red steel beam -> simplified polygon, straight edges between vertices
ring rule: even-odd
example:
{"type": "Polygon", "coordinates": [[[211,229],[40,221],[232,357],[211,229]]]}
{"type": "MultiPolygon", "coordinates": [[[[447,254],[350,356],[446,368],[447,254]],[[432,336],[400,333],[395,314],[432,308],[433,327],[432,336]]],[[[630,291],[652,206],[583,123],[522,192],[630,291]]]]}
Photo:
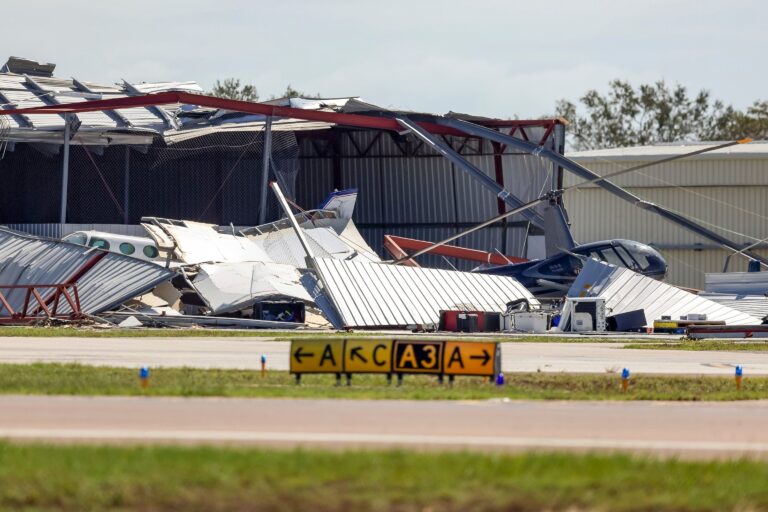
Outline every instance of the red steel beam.
{"type": "MultiPolygon", "coordinates": [[[[253,114],[331,123],[353,127],[386,130],[399,132],[404,129],[393,119],[375,116],[300,109],[289,107],[221,98],[205,95],[174,91],[104,100],[99,100],[17,109],[0,110],[0,115],[21,115],[77,113],[174,104],[188,104],[253,114]]],[[[478,123],[487,126],[549,126],[561,121],[550,119],[525,121],[517,120],[483,120],[478,123]]],[[[417,123],[431,133],[462,136],[467,136],[463,132],[450,128],[427,122],[417,123]]]]}
{"type": "MultiPolygon", "coordinates": [[[[443,245],[434,248],[427,253],[492,264],[499,265],[504,265],[512,263],[520,263],[528,261],[527,259],[511,256],[504,256],[497,253],[493,253],[450,245],[443,245]]],[[[406,256],[405,250],[419,250],[430,246],[434,243],[425,241],[407,238],[391,235],[385,235],[385,240],[384,245],[394,257],[399,258],[406,256]],[[391,247],[395,247],[398,254],[392,252],[391,247]]]]}
{"type": "MultiPolygon", "coordinates": [[[[390,235],[384,235],[384,247],[394,258],[399,260],[408,256],[408,253],[393,239],[404,240],[410,240],[408,239],[404,239],[390,235]]],[[[414,259],[409,259],[403,262],[404,266],[421,267],[414,259]]]]}
{"type": "Polygon", "coordinates": [[[0,302],[8,311],[9,315],[0,315],[0,323],[29,322],[40,318],[40,313],[44,312],[46,318],[76,319],[82,317],[77,290],[77,285],[73,283],[59,284],[23,285],[0,285],[0,290],[9,289],[25,289],[26,293],[23,308],[19,311],[14,311],[11,307],[2,291],[0,291],[0,302]],[[63,296],[72,309],[72,313],[65,315],[57,312],[60,301],[59,296],[63,296]],[[56,291],[55,298],[44,299],[38,290],[53,287],[56,291]],[[31,313],[29,310],[32,297],[38,304],[31,313]],[[68,291],[70,287],[75,296],[74,301],[68,291]],[[49,303],[53,301],[53,307],[49,308],[49,303]]]}

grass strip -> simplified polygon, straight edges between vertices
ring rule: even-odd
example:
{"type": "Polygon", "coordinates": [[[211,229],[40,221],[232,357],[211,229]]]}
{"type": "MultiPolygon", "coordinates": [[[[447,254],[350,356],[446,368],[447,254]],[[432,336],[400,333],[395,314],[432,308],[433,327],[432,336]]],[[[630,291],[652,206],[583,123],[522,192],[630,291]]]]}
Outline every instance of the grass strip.
{"type": "Polygon", "coordinates": [[[492,335],[476,336],[452,333],[415,334],[402,332],[390,333],[360,331],[356,332],[281,330],[254,330],[186,328],[176,329],[139,328],[135,329],[78,327],[74,326],[43,327],[0,326],[0,337],[56,337],[79,338],[221,338],[242,337],[265,338],[279,340],[289,340],[293,338],[366,338],[370,337],[389,338],[399,337],[452,338],[461,337],[462,340],[479,339],[486,341],[574,343],[615,343],[619,342],[634,343],[658,343],[652,339],[625,339],[621,337],[593,336],[562,337],[541,335],[492,335]]]}
{"type": "Polygon", "coordinates": [[[682,340],[671,342],[633,343],[626,344],[623,348],[628,349],[680,350],[693,351],[733,351],[756,352],[764,352],[768,351],[768,341],[764,342],[758,341],[724,340],[682,340]]]}
{"type": "Polygon", "coordinates": [[[326,512],[359,511],[460,511],[617,510],[621,511],[664,510],[687,511],[760,510],[768,509],[768,463],[759,461],[705,462],[630,457],[625,455],[439,453],[394,451],[357,451],[337,452],[305,449],[286,451],[208,447],[136,447],[58,446],[0,443],[0,509],[48,511],[118,510],[127,511],[181,510],[190,511],[315,511],[326,512]]]}
{"type": "Polygon", "coordinates": [[[151,369],[149,389],[140,388],[138,370],[73,364],[38,364],[0,365],[0,394],[171,396],[362,399],[470,400],[505,399],[570,400],[663,400],[710,401],[768,399],[768,377],[745,377],[741,390],[736,390],[733,378],[708,376],[669,376],[633,375],[628,393],[622,392],[620,377],[616,374],[570,374],[548,373],[508,374],[504,386],[496,386],[479,377],[457,377],[453,385],[439,384],[434,376],[414,375],[405,377],[403,386],[388,385],[384,375],[353,375],[352,386],[336,386],[334,375],[304,375],[301,385],[296,385],[292,376],[285,371],[269,371],[263,379],[257,370],[211,370],[184,368],[151,369]]]}

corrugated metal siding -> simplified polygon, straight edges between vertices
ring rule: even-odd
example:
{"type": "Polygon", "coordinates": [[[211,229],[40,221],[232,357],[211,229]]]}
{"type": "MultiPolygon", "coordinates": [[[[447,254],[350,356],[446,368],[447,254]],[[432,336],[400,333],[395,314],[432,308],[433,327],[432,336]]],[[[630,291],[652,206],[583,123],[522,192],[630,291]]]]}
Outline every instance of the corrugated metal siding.
{"type": "Polygon", "coordinates": [[[732,272],[725,273],[707,273],[705,277],[705,288],[706,292],[751,295],[757,295],[768,296],[768,272],[732,272]]]}
{"type": "Polygon", "coordinates": [[[353,218],[357,224],[373,223],[377,224],[385,222],[384,205],[385,198],[389,195],[382,187],[381,164],[379,159],[359,158],[344,158],[341,162],[341,175],[343,188],[358,188],[358,197],[353,218]]]}
{"type": "Polygon", "coordinates": [[[77,231],[101,231],[116,234],[147,237],[147,233],[142,226],[138,225],[108,224],[68,224],[48,223],[46,224],[10,224],[6,227],[26,233],[37,236],[49,238],[61,238],[77,231]]]}
{"type": "Polygon", "coordinates": [[[737,310],[759,319],[762,319],[768,316],[768,298],[764,295],[739,295],[731,294],[705,293],[700,295],[717,303],[737,310]]]}
{"type": "Polygon", "coordinates": [[[454,197],[455,193],[450,165],[443,159],[412,159],[382,159],[381,164],[382,179],[384,187],[382,194],[387,204],[387,222],[400,223],[442,223],[455,221],[454,197]]]}
{"type": "MultiPolygon", "coordinates": [[[[664,186],[666,181],[682,186],[736,186],[753,185],[768,186],[768,155],[764,158],[758,158],[683,160],[658,165],[611,179],[618,185],[628,187],[653,187],[664,186]]],[[[649,162],[641,160],[614,163],[606,161],[586,161],[578,160],[580,164],[601,175],[649,162]]],[[[584,181],[569,173],[565,173],[564,184],[569,185],[584,181]]]]}
{"type": "Polygon", "coordinates": [[[330,158],[299,158],[299,174],[300,178],[296,180],[296,184],[297,202],[307,208],[315,208],[323,201],[334,188],[333,175],[333,160],[330,158]]]}
{"type": "Polygon", "coordinates": [[[176,273],[153,263],[147,263],[137,259],[123,256],[113,253],[109,253],[77,282],[82,311],[89,313],[97,313],[113,309],[125,302],[152,289],[159,284],[172,278],[176,273]]]}
{"type": "MultiPolygon", "coordinates": [[[[754,325],[761,323],[758,319],[736,310],[732,309],[670,285],[636,273],[628,269],[617,267],[589,259],[568,292],[567,297],[601,297],[605,299],[605,305],[610,314],[616,314],[643,309],[648,326],[665,314],[676,320],[687,314],[706,314],[708,320],[724,321],[728,324],[754,325]]],[[[571,310],[564,308],[561,322],[565,322],[571,310]]]]}
{"type": "MultiPolygon", "coordinates": [[[[0,89],[10,102],[16,103],[20,109],[41,106],[49,104],[39,98],[40,93],[26,85],[24,76],[5,73],[0,73],[0,89]]],[[[164,120],[147,108],[130,108],[117,111],[135,127],[161,132],[166,128],[164,120]]],[[[100,128],[104,129],[119,128],[118,123],[102,111],[77,113],[78,118],[82,123],[81,131],[90,128],[100,128]]],[[[42,77],[34,77],[35,82],[46,91],[83,93],[74,84],[72,80],[42,77]]],[[[46,130],[61,130],[64,125],[63,117],[55,114],[29,116],[35,128],[46,130]]],[[[139,89],[157,92],[170,89],[181,89],[198,92],[203,90],[193,82],[183,83],[147,83],[135,85],[139,89]]],[[[90,89],[103,95],[103,99],[113,99],[126,97],[124,89],[113,85],[102,85],[85,82],[90,89]]],[[[59,94],[51,96],[54,101],[64,104],[77,103],[90,100],[89,98],[59,94]]],[[[12,124],[18,126],[15,119],[11,119],[12,124]]]]}
{"type": "Polygon", "coordinates": [[[344,327],[397,327],[418,324],[438,324],[440,310],[461,309],[504,312],[507,302],[526,297],[533,305],[538,303],[529,292],[513,278],[487,275],[379,264],[359,263],[321,258],[316,260],[318,271],[329,295],[341,317],[344,327]]]}
{"type": "MultiPolygon", "coordinates": [[[[69,281],[98,252],[94,249],[64,242],[45,240],[0,229],[0,284],[14,285],[45,284],[57,284],[69,281]]],[[[106,253],[98,263],[76,282],[78,289],[82,311],[88,313],[97,313],[118,305],[124,301],[148,291],[161,282],[171,279],[175,273],[155,264],[113,253],[106,253]]],[[[22,308],[25,290],[5,291],[9,303],[16,310],[22,308]]],[[[59,311],[66,314],[71,310],[65,304],[59,311]]],[[[40,290],[47,294],[50,290],[40,290]]]]}
{"type": "MultiPolygon", "coordinates": [[[[567,193],[564,199],[570,217],[575,238],[582,243],[609,238],[625,238],[661,244],[710,243],[700,237],[663,219],[655,214],[642,210],[601,189],[587,189],[567,193]]],[[[689,217],[754,237],[757,241],[767,236],[768,218],[768,187],[695,187],[694,193],[674,188],[634,188],[629,190],[643,199],[669,208],[689,217]]],[[[706,226],[737,242],[749,241],[740,236],[706,226]]]]}
{"type": "MultiPolygon", "coordinates": [[[[731,252],[724,249],[696,250],[668,250],[661,250],[669,265],[668,282],[682,286],[698,289],[705,289],[705,272],[722,272],[726,257],[731,252]]],[[[729,271],[740,272],[746,271],[747,267],[746,258],[735,256],[730,259],[729,271]]],[[[768,258],[768,250],[760,249],[755,252],[768,258]]]]}
{"type": "MultiPolygon", "coordinates": [[[[496,197],[465,172],[411,137],[400,137],[397,145],[389,134],[360,130],[338,132],[341,155],[339,156],[341,188],[358,187],[359,193],[354,219],[366,239],[382,256],[382,236],[386,234],[436,241],[457,232],[462,226],[483,221],[498,214],[498,202],[496,197]],[[359,156],[359,151],[367,151],[365,157],[359,156]]],[[[333,186],[333,156],[320,157],[329,142],[324,140],[314,141],[300,137],[301,156],[297,192],[300,204],[306,207],[314,207],[333,186]]],[[[508,147],[502,157],[503,175],[506,188],[524,201],[537,197],[548,188],[554,166],[545,159],[511,152],[508,147]]],[[[523,255],[527,227],[511,226],[507,228],[506,244],[500,227],[487,228],[460,241],[458,245],[485,250],[497,249],[510,255],[523,255]]],[[[495,181],[496,175],[491,143],[478,144],[478,140],[447,137],[456,151],[462,148],[465,158],[495,181]],[[473,154],[479,150],[486,154],[473,154]]],[[[426,266],[449,267],[442,257],[427,256],[419,260],[426,266]]],[[[527,129],[531,139],[536,141],[543,133],[543,129],[527,129]]],[[[475,263],[449,261],[463,270],[473,268],[475,263]]],[[[509,222],[522,221],[523,217],[517,216],[509,222]]]]}
{"type": "MultiPolygon", "coordinates": [[[[491,192],[466,172],[460,168],[453,166],[456,183],[456,190],[462,192],[457,197],[456,205],[457,209],[457,221],[462,222],[470,222],[477,223],[488,219],[498,214],[497,198],[495,194],[491,192]]],[[[483,156],[465,156],[466,160],[478,168],[495,181],[495,174],[492,154],[483,156]]]]}

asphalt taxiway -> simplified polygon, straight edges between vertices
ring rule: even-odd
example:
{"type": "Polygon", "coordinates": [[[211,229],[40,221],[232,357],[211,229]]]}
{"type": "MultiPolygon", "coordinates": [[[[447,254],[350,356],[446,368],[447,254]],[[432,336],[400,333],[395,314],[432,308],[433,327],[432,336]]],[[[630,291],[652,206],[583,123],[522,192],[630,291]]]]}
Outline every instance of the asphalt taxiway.
{"type": "Polygon", "coordinates": [[[537,450],[616,451],[700,458],[765,457],[768,453],[768,401],[716,403],[671,402],[453,401],[377,401],[192,398],[0,396],[0,438],[25,441],[128,443],[243,444],[276,447],[371,448],[445,449],[506,451],[537,450]]]}
{"type": "MultiPolygon", "coordinates": [[[[285,341],[271,341],[260,338],[45,338],[2,337],[0,341],[0,363],[17,363],[50,362],[137,368],[141,366],[240,369],[259,368],[261,355],[266,356],[268,369],[288,370],[290,344],[285,341]]],[[[507,372],[556,372],[595,373],[616,372],[627,366],[633,373],[671,374],[732,375],[735,365],[741,365],[748,375],[768,374],[768,352],[720,351],[695,351],[624,349],[622,342],[579,343],[536,342],[502,342],[502,371],[507,372]]]]}

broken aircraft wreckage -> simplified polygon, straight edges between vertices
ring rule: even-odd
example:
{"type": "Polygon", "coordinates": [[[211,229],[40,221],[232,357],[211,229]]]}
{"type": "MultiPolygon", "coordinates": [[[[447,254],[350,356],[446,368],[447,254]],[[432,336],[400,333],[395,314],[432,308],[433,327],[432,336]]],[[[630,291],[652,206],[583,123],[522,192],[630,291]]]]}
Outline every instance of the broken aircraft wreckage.
{"type": "MultiPolygon", "coordinates": [[[[305,211],[269,224],[240,230],[190,221],[148,217],[143,219],[148,244],[155,246],[161,258],[149,262],[96,247],[37,238],[4,229],[0,231],[1,281],[11,284],[0,287],[0,303],[6,309],[5,321],[23,321],[96,315],[124,326],[153,325],[196,325],[228,327],[290,328],[329,325],[339,329],[360,328],[405,328],[436,329],[445,311],[483,312],[498,315],[523,304],[521,315],[537,312],[550,316],[536,297],[514,277],[397,265],[382,261],[358,233],[351,216],[356,196],[353,190],[331,194],[339,201],[327,201],[322,209],[305,211]]],[[[710,321],[726,324],[758,325],[759,319],[625,268],[589,259],[569,290],[562,312],[561,330],[573,330],[574,314],[581,310],[573,301],[580,298],[603,297],[607,309],[617,316],[640,308],[646,315],[635,327],[649,325],[664,312],[684,315],[693,311],[707,314],[710,321]]],[[[95,240],[121,236],[105,234],[95,240]]],[[[272,184],[276,194],[283,199],[276,184],[272,184]]],[[[595,322],[588,330],[600,330],[595,322]]],[[[505,327],[501,321],[494,330],[505,327]]]]}
{"type": "MultiPolygon", "coordinates": [[[[143,225],[163,259],[180,299],[166,296],[165,305],[156,306],[158,299],[144,299],[133,306],[149,306],[156,317],[161,306],[185,312],[181,316],[164,309],[165,315],[212,318],[217,315],[257,321],[290,320],[281,325],[294,327],[306,323],[304,306],[310,306],[336,328],[436,327],[442,311],[515,314],[515,308],[541,309],[536,296],[561,297],[567,292],[563,319],[572,307],[573,319],[559,327],[585,326],[577,299],[601,300],[609,313],[630,314],[668,299],[679,316],[700,318],[707,315],[695,308],[710,307],[710,303],[690,299],[696,295],[667,285],[651,286],[663,277],[667,265],[657,250],[637,242],[614,240],[597,243],[604,246],[577,245],[571,236],[561,199],[564,193],[590,183],[765,267],[768,259],[668,209],[645,201],[607,179],[648,166],[642,165],[600,176],[551,149],[457,117],[411,113],[380,111],[375,116],[356,113],[322,112],[216,98],[181,91],[71,104],[7,110],[1,114],[67,114],[107,109],[177,103],[212,107],[266,116],[268,129],[271,118],[283,116],[406,133],[446,158],[512,209],[470,229],[418,250],[413,254],[396,254],[394,262],[382,262],[359,234],[351,219],[351,208],[325,206],[319,210],[294,214],[276,185],[272,187],[287,217],[274,223],[245,229],[146,216],[143,225]],[[540,262],[502,264],[472,272],[425,269],[412,265],[414,258],[443,246],[453,240],[518,213],[545,233],[546,259],[540,262]],[[440,131],[485,139],[543,159],[585,180],[568,188],[552,190],[528,203],[517,198],[436,136],[440,131]],[[594,257],[610,270],[605,272],[605,293],[615,293],[614,278],[626,283],[611,297],[590,297],[586,286],[574,296],[574,287],[594,271],[594,257]],[[630,293],[636,284],[653,292],[649,297],[630,293]],[[638,302],[622,310],[616,306],[630,296],[638,302]],[[556,264],[559,257],[567,259],[568,265],[556,264]]],[[[758,319],[737,314],[727,307],[712,309],[713,322],[751,324],[758,319]]],[[[629,323],[633,329],[645,328],[660,313],[662,321],[671,314],[656,310],[637,313],[629,323]]],[[[659,163],[748,142],[746,138],[655,162],[659,163]]],[[[588,326],[599,331],[596,312],[588,326]]],[[[44,314],[48,300],[37,299],[44,314]]],[[[96,309],[84,313],[104,313],[96,309]]]]}

